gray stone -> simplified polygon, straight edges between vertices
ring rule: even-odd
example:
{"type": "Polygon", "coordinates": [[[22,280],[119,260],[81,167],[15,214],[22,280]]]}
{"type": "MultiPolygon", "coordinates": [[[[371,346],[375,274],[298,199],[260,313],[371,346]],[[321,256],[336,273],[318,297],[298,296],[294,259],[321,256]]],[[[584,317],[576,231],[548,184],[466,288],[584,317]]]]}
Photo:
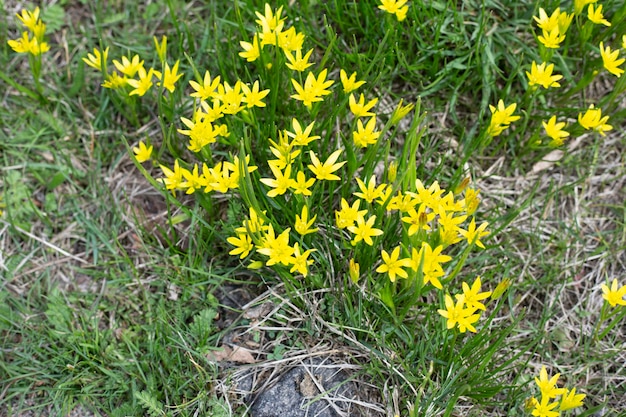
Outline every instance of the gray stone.
{"type": "Polygon", "coordinates": [[[343,415],[348,415],[351,404],[349,400],[354,398],[355,392],[354,384],[347,380],[347,376],[340,366],[336,366],[316,360],[312,360],[308,363],[304,363],[292,368],[283,375],[255,398],[250,410],[251,417],[339,417],[343,415]]]}

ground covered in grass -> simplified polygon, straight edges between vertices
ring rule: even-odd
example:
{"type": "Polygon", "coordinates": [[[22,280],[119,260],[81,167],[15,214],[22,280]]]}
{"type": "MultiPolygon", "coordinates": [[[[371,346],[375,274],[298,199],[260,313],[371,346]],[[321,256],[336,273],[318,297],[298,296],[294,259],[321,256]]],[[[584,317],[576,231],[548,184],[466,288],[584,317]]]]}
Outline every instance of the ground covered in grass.
{"type": "Polygon", "coordinates": [[[395,2],[355,1],[153,1],[138,5],[120,1],[45,1],[39,5],[5,0],[0,11],[0,416],[60,415],[143,416],[265,416],[259,404],[291,374],[301,402],[293,404],[293,415],[304,415],[307,403],[320,403],[329,415],[398,416],[626,416],[626,402],[626,152],[623,62],[608,57],[607,44],[622,57],[626,49],[626,7],[620,2],[465,1],[411,2],[394,10],[395,2]],[[15,43],[30,26],[38,44],[15,43]],[[553,62],[553,75],[532,67],[553,62]],[[323,385],[338,377],[342,392],[323,385]],[[143,61],[130,76],[133,56],[143,61]]]}

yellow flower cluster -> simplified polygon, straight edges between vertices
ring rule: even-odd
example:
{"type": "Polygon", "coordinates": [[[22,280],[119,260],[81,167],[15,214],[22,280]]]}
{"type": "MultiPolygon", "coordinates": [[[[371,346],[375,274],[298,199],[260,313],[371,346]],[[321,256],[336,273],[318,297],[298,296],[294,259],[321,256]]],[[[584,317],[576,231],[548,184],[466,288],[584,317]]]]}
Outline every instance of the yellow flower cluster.
{"type": "Polygon", "coordinates": [[[179,72],[179,60],[172,67],[165,61],[166,55],[167,38],[163,37],[160,43],[154,38],[157,53],[161,59],[162,71],[158,71],[153,68],[146,68],[143,59],[137,54],[130,56],[121,56],[120,60],[112,60],[115,71],[109,72],[108,67],[109,46],[102,51],[94,47],[93,52],[82,58],[85,63],[103,74],[105,80],[102,84],[103,88],[113,89],[131,96],[136,95],[142,98],[155,84],[173,93],[176,89],[175,83],[183,76],[179,72]]]}
{"type": "Polygon", "coordinates": [[[447,328],[451,329],[457,326],[462,334],[468,330],[472,332],[477,332],[473,324],[479,320],[480,316],[477,312],[486,310],[486,306],[481,302],[490,296],[492,292],[481,292],[481,279],[479,275],[475,280],[471,287],[463,281],[462,285],[463,293],[455,295],[456,301],[448,294],[445,295],[445,305],[446,309],[439,309],[438,313],[447,319],[447,328]]]}
{"type": "Polygon", "coordinates": [[[521,116],[513,115],[518,104],[514,103],[506,107],[503,100],[499,100],[497,107],[489,105],[492,115],[487,133],[489,136],[494,137],[500,135],[505,129],[509,128],[511,123],[520,119],[521,116]]]}
{"type": "Polygon", "coordinates": [[[22,10],[21,14],[16,15],[26,30],[22,32],[21,38],[7,41],[9,46],[17,53],[29,53],[35,56],[39,56],[50,49],[48,44],[45,40],[45,34],[46,26],[39,17],[40,13],[39,7],[36,7],[33,12],[22,10]]]}
{"type": "MultiPolygon", "coordinates": [[[[557,7],[550,16],[543,8],[539,8],[539,16],[533,16],[542,33],[537,38],[542,46],[551,50],[558,49],[563,41],[574,16],[580,15],[587,6],[589,23],[582,29],[589,34],[594,24],[600,24],[606,26],[611,26],[610,22],[603,17],[602,10],[602,5],[598,5],[596,0],[574,0],[573,13],[568,13],[557,7]]],[[[554,64],[543,63],[539,64],[533,60],[530,72],[526,72],[530,87],[535,88],[540,85],[546,89],[553,87],[560,87],[559,80],[563,79],[562,75],[553,75],[554,64]]],[[[601,109],[595,109],[592,104],[585,112],[578,115],[579,124],[585,129],[594,130],[604,136],[606,131],[612,130],[612,126],[607,123],[609,117],[601,115],[601,109]]],[[[545,134],[550,139],[549,146],[561,146],[570,133],[565,130],[566,122],[557,122],[557,116],[553,115],[547,120],[542,122],[545,134]]],[[[619,78],[624,71],[620,67],[626,59],[619,59],[619,50],[612,50],[610,46],[606,46],[600,41],[599,48],[604,68],[619,78]]]]}
{"type": "Polygon", "coordinates": [[[540,400],[532,397],[527,401],[526,408],[536,417],[557,417],[561,415],[561,412],[566,411],[583,406],[583,401],[587,394],[576,394],[576,387],[570,390],[566,388],[558,388],[557,384],[560,374],[558,373],[550,378],[545,367],[543,365],[540,372],[539,378],[535,377],[535,381],[540,391],[540,400]],[[560,400],[556,398],[560,396],[560,400]]]}
{"type": "Polygon", "coordinates": [[[408,10],[407,0],[380,0],[381,3],[378,8],[387,12],[395,15],[398,21],[403,21],[406,17],[408,10]]]}

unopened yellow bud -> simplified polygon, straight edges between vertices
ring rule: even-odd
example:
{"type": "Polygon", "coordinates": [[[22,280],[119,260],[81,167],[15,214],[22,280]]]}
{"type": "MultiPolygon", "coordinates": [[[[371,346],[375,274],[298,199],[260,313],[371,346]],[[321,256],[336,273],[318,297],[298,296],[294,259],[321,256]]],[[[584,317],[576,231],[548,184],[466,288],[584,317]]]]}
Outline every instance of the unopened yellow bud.
{"type": "Polygon", "coordinates": [[[351,281],[356,284],[358,281],[360,277],[360,265],[353,260],[355,259],[350,259],[349,268],[349,273],[351,281]]]}
{"type": "Polygon", "coordinates": [[[403,99],[401,99],[391,116],[391,117],[390,121],[392,125],[395,125],[399,123],[399,121],[403,119],[415,106],[415,104],[411,103],[405,106],[402,106],[403,103],[403,99]]]}
{"type": "Polygon", "coordinates": [[[507,291],[511,284],[511,279],[509,278],[505,278],[498,284],[494,290],[491,295],[491,299],[493,300],[497,300],[498,299],[507,291]]]}
{"type": "Polygon", "coordinates": [[[466,176],[462,181],[454,190],[454,194],[457,195],[464,191],[467,187],[471,181],[471,177],[470,176],[466,176]]]}
{"type": "Polygon", "coordinates": [[[163,35],[160,44],[155,35],[153,38],[155,44],[155,48],[158,56],[161,62],[165,62],[166,60],[167,48],[167,37],[163,35]]]}
{"type": "Polygon", "coordinates": [[[257,270],[263,267],[264,263],[261,261],[252,261],[248,266],[248,268],[253,270],[257,270]]]}
{"type": "Polygon", "coordinates": [[[392,184],[395,180],[397,176],[398,165],[397,161],[393,160],[395,161],[391,161],[388,167],[387,178],[388,176],[388,182],[392,184]]]}

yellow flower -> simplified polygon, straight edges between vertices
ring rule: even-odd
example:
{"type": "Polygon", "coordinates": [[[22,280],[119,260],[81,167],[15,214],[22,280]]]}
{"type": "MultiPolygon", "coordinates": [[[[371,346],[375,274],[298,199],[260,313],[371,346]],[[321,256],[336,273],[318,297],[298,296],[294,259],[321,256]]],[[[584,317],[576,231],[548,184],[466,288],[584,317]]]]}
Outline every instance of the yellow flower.
{"type": "Polygon", "coordinates": [[[190,86],[196,91],[189,96],[197,98],[203,101],[215,97],[217,87],[220,83],[220,76],[218,75],[215,79],[211,80],[211,75],[209,71],[205,71],[205,72],[202,84],[199,83],[193,80],[189,81],[190,86]]]}
{"type": "Polygon", "coordinates": [[[288,259],[290,259],[289,264],[293,265],[289,272],[293,273],[297,271],[305,277],[308,275],[308,266],[313,264],[313,260],[307,259],[310,254],[317,249],[309,249],[302,253],[300,253],[300,248],[298,243],[294,243],[294,249],[293,256],[288,259]]]}
{"type": "Polygon", "coordinates": [[[247,107],[250,108],[255,106],[258,107],[264,107],[267,105],[261,100],[271,91],[268,89],[259,92],[259,82],[258,80],[253,83],[252,89],[246,84],[242,83],[241,86],[244,96],[241,102],[247,103],[247,107]]]}
{"type": "Polygon", "coordinates": [[[545,62],[539,65],[533,60],[531,67],[531,72],[525,72],[529,79],[529,85],[532,86],[536,85],[540,85],[547,89],[550,87],[560,87],[560,83],[556,82],[564,77],[561,75],[552,75],[554,68],[554,64],[550,64],[546,66],[545,62]]]}
{"type": "Polygon", "coordinates": [[[556,49],[560,47],[560,43],[565,39],[565,34],[561,34],[558,24],[556,27],[549,31],[543,30],[542,35],[538,36],[538,40],[547,48],[556,49]]]}
{"type": "Polygon", "coordinates": [[[412,236],[421,230],[431,230],[429,223],[434,219],[436,215],[434,212],[426,213],[426,206],[422,203],[417,210],[414,208],[410,208],[407,212],[408,216],[400,218],[402,221],[410,225],[407,232],[409,236],[412,236]]]}
{"type": "Polygon", "coordinates": [[[610,289],[607,285],[603,284],[601,286],[603,293],[603,297],[612,307],[616,307],[617,305],[626,306],[626,300],[624,300],[624,296],[626,296],[626,284],[618,288],[618,284],[617,279],[613,279],[610,289]]]}
{"type": "Polygon", "coordinates": [[[438,313],[442,316],[447,319],[446,327],[449,329],[458,326],[460,332],[464,334],[467,330],[476,333],[476,328],[472,325],[479,320],[479,315],[474,313],[470,309],[464,308],[464,299],[463,294],[459,297],[456,304],[450,295],[446,294],[444,300],[446,309],[439,309],[438,313]]]}
{"type": "Polygon", "coordinates": [[[114,89],[118,89],[123,87],[127,85],[127,77],[121,77],[116,71],[107,76],[105,81],[101,85],[105,88],[114,89]]]}
{"type": "Polygon", "coordinates": [[[574,14],[577,15],[581,14],[587,5],[593,3],[595,3],[599,0],[574,0],[574,14]]]}
{"type": "Polygon", "coordinates": [[[82,59],[87,65],[96,69],[102,72],[103,64],[106,66],[108,56],[109,48],[108,46],[102,53],[96,48],[93,49],[93,54],[88,53],[87,57],[83,57],[82,59]]]}
{"type": "Polygon", "coordinates": [[[542,124],[545,130],[547,136],[551,138],[553,146],[559,146],[563,144],[563,140],[570,135],[567,131],[563,130],[566,124],[565,122],[556,123],[556,116],[552,116],[548,121],[549,122],[542,121],[542,124]]]}
{"type": "Polygon", "coordinates": [[[511,123],[521,118],[512,114],[516,111],[516,102],[506,107],[502,99],[498,101],[497,108],[491,105],[489,106],[492,116],[488,132],[489,136],[496,136],[502,133],[502,131],[508,128],[511,123]]]}
{"type": "Polygon", "coordinates": [[[133,151],[135,154],[136,158],[138,162],[142,163],[150,159],[153,150],[153,146],[151,144],[148,148],[146,145],[143,141],[139,141],[138,147],[133,147],[133,151]]]}
{"type": "Polygon", "coordinates": [[[142,65],[138,72],[139,80],[131,79],[127,80],[127,83],[134,88],[128,95],[135,95],[144,96],[148,90],[152,87],[153,83],[153,75],[160,79],[160,73],[152,68],[151,67],[147,73],[145,69],[142,65]]]}
{"type": "Polygon", "coordinates": [[[375,98],[365,103],[365,99],[363,94],[360,94],[359,101],[357,102],[353,94],[350,94],[349,99],[349,106],[351,111],[356,118],[363,117],[374,116],[376,115],[368,110],[375,106],[378,101],[378,98],[375,98]]]}
{"type": "Polygon", "coordinates": [[[566,389],[561,398],[559,409],[560,411],[564,411],[583,406],[583,400],[586,396],[586,394],[576,394],[576,387],[571,390],[566,389]]]}
{"type": "Polygon", "coordinates": [[[171,93],[173,93],[175,89],[175,85],[176,81],[181,78],[183,74],[178,74],[179,61],[178,59],[171,70],[169,64],[165,62],[164,72],[161,78],[159,73],[156,78],[162,79],[162,86],[166,89],[171,93]]]}
{"type": "Polygon", "coordinates": [[[373,227],[376,219],[376,215],[373,215],[366,221],[363,215],[360,215],[356,220],[356,225],[348,226],[348,230],[355,235],[354,239],[350,242],[353,246],[362,240],[370,246],[373,246],[373,242],[372,237],[382,235],[383,231],[373,227]]]}
{"type": "Polygon", "coordinates": [[[303,58],[301,49],[297,49],[295,52],[295,57],[290,51],[285,51],[285,56],[289,62],[286,62],[286,66],[291,69],[296,71],[301,72],[313,64],[308,62],[309,59],[314,49],[310,49],[303,58]]]}
{"type": "Polygon", "coordinates": [[[606,123],[610,116],[603,116],[602,118],[601,109],[595,109],[593,103],[585,113],[579,113],[578,120],[581,126],[588,130],[592,129],[598,131],[604,137],[606,131],[612,130],[612,126],[606,123]]]}
{"type": "Polygon", "coordinates": [[[588,16],[589,20],[596,24],[602,24],[608,27],[612,25],[611,24],[608,20],[605,19],[603,14],[602,13],[602,5],[598,5],[597,9],[594,10],[594,5],[590,4],[588,8],[588,16]]]}
{"type": "Polygon", "coordinates": [[[19,14],[16,15],[18,18],[26,28],[33,32],[35,31],[35,28],[39,20],[40,9],[37,6],[33,12],[28,11],[24,9],[21,11],[21,15],[19,14]]]}
{"type": "Polygon", "coordinates": [[[535,377],[535,381],[541,392],[543,398],[547,399],[554,398],[564,393],[565,389],[561,388],[557,388],[557,383],[560,376],[560,373],[555,374],[553,377],[549,378],[545,366],[542,366],[539,378],[535,377]]]}
{"type": "Polygon", "coordinates": [[[611,73],[619,77],[624,73],[624,70],[619,67],[626,59],[618,59],[619,55],[619,50],[612,51],[608,45],[605,49],[603,42],[600,42],[600,51],[603,62],[603,66],[611,73]]]}
{"type": "Polygon", "coordinates": [[[341,210],[335,211],[336,224],[338,228],[343,229],[354,225],[358,218],[363,217],[367,212],[367,210],[359,210],[361,200],[356,200],[352,206],[343,198],[341,200],[341,210]]]}
{"type": "Polygon", "coordinates": [[[396,246],[390,255],[383,249],[381,253],[383,262],[376,270],[376,272],[383,273],[387,273],[391,282],[395,282],[397,276],[401,278],[408,278],[408,273],[402,268],[411,266],[411,259],[406,258],[402,259],[399,259],[400,253],[400,246],[396,246]]]}
{"type": "Polygon", "coordinates": [[[229,252],[230,255],[240,255],[240,259],[247,257],[250,252],[254,247],[251,237],[245,233],[240,233],[235,237],[228,237],[227,242],[236,247],[229,252]]]}
{"type": "Polygon", "coordinates": [[[37,42],[35,38],[31,40],[28,32],[24,31],[21,38],[14,40],[8,40],[7,42],[10,47],[17,53],[28,53],[31,51],[33,42],[37,42]]]}
{"type": "Polygon", "coordinates": [[[301,51],[303,44],[305,36],[303,32],[297,33],[294,27],[290,27],[288,30],[280,32],[278,35],[278,46],[282,49],[285,54],[295,51],[301,51]]]}
{"type": "Polygon", "coordinates": [[[353,132],[353,140],[355,145],[359,147],[364,148],[371,144],[375,144],[380,136],[381,132],[375,130],[376,128],[376,117],[372,116],[365,126],[363,124],[361,120],[357,120],[357,130],[353,132]]]}
{"type": "Polygon", "coordinates": [[[160,167],[166,177],[159,180],[166,186],[166,189],[174,191],[180,189],[183,182],[183,171],[179,165],[178,160],[175,160],[174,169],[172,170],[165,166],[161,165],[160,167]]]}
{"type": "Polygon", "coordinates": [[[557,411],[553,411],[554,408],[558,406],[558,402],[549,403],[549,398],[545,396],[541,398],[541,402],[536,404],[535,408],[532,412],[532,415],[536,417],[557,417],[561,414],[557,411]]]}
{"type": "Polygon", "coordinates": [[[221,110],[223,113],[232,115],[236,114],[245,108],[245,107],[240,104],[243,102],[244,96],[242,92],[242,84],[239,79],[232,88],[226,81],[222,84],[218,85],[218,90],[215,96],[218,99],[223,103],[221,110]]]}
{"type": "Polygon", "coordinates": [[[259,12],[254,12],[258,18],[255,22],[261,27],[262,34],[266,35],[275,32],[280,32],[284,24],[285,18],[281,18],[283,8],[282,6],[277,9],[275,14],[272,11],[270,5],[266,2],[264,9],[264,15],[259,12]]]}
{"type": "Polygon", "coordinates": [[[407,0],[380,0],[382,4],[378,6],[378,8],[387,12],[391,14],[395,14],[398,21],[403,21],[406,17],[408,9],[407,0]]]}
{"type": "Polygon", "coordinates": [[[301,194],[304,196],[309,196],[313,193],[308,189],[315,183],[316,179],[312,178],[307,179],[303,171],[298,171],[296,176],[296,180],[292,184],[292,189],[294,190],[294,194],[301,194]]]}
{"type": "Polygon", "coordinates": [[[481,288],[481,277],[478,275],[471,287],[465,282],[462,283],[463,293],[462,295],[458,295],[454,296],[458,299],[462,297],[467,308],[473,311],[478,310],[486,310],[486,307],[481,301],[487,298],[491,295],[491,291],[485,292],[480,292],[481,288]]]}
{"type": "Polygon", "coordinates": [[[272,225],[270,223],[260,245],[257,245],[258,252],[269,257],[266,263],[267,266],[271,266],[279,263],[286,266],[292,264],[292,256],[296,250],[289,245],[289,236],[290,228],[288,228],[282,232],[279,236],[276,236],[272,225]]]}
{"type": "Polygon", "coordinates": [[[268,186],[274,188],[267,193],[268,197],[275,197],[279,195],[283,195],[288,189],[292,187],[294,181],[291,177],[291,166],[290,164],[286,166],[284,173],[278,168],[273,164],[269,164],[271,170],[275,178],[261,178],[260,181],[268,186]]]}
{"type": "Polygon", "coordinates": [[[552,31],[554,28],[558,28],[558,25],[560,13],[560,8],[556,8],[552,14],[552,15],[548,16],[546,12],[543,8],[539,8],[539,17],[533,15],[533,19],[537,22],[537,26],[543,31],[548,32],[552,31]]]}
{"type": "Polygon", "coordinates": [[[320,139],[320,136],[310,136],[315,122],[311,122],[303,131],[300,124],[297,119],[293,118],[292,121],[293,133],[288,131],[287,132],[287,136],[293,138],[292,145],[295,146],[306,146],[310,143],[315,140],[320,139]]]}
{"type": "Polygon", "coordinates": [[[485,230],[489,223],[484,222],[476,229],[475,219],[473,217],[466,231],[459,228],[459,232],[467,241],[469,245],[474,244],[480,248],[485,249],[485,247],[480,240],[481,238],[490,234],[489,232],[485,230]]]}
{"type": "Polygon", "coordinates": [[[300,235],[304,236],[304,235],[317,232],[320,229],[316,228],[312,228],[317,216],[313,216],[309,221],[308,216],[308,208],[305,204],[302,209],[301,215],[296,214],[295,229],[300,235]]]}
{"type": "Polygon", "coordinates": [[[349,78],[345,70],[341,69],[340,72],[340,79],[345,93],[349,93],[357,89],[365,83],[365,81],[356,81],[357,72],[353,72],[349,78]]]}
{"type": "Polygon", "coordinates": [[[362,192],[354,192],[353,194],[358,197],[361,198],[369,203],[383,195],[388,184],[382,184],[376,188],[376,179],[375,175],[372,175],[367,185],[359,178],[356,178],[357,183],[359,188],[362,192]]]}
{"type": "Polygon", "coordinates": [[[261,49],[260,48],[258,36],[259,35],[255,34],[252,43],[243,41],[240,41],[240,45],[244,50],[243,52],[239,52],[239,56],[246,59],[248,62],[252,62],[259,58],[261,49]]]}
{"type": "Polygon", "coordinates": [[[347,161],[344,161],[337,163],[336,162],[338,158],[342,151],[339,149],[332,153],[323,164],[322,164],[313,151],[310,151],[309,154],[313,165],[308,165],[309,169],[315,174],[318,180],[340,180],[341,178],[333,173],[341,168],[347,161]]]}
{"type": "Polygon", "coordinates": [[[117,70],[121,73],[130,78],[134,77],[144,65],[144,61],[140,59],[139,55],[134,55],[130,61],[126,56],[122,56],[122,62],[115,60],[112,61],[117,70]]]}

